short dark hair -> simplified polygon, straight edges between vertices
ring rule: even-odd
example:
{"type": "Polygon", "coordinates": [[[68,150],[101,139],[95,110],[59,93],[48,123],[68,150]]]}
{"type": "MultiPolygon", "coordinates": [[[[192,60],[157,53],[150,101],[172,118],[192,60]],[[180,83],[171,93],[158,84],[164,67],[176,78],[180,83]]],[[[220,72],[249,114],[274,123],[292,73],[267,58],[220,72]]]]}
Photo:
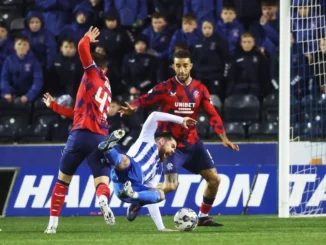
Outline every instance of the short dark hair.
{"type": "Polygon", "coordinates": [[[176,51],[174,54],[174,58],[182,59],[186,59],[187,58],[191,59],[191,55],[189,51],[187,50],[178,50],[180,51],[176,51]]]}
{"type": "Polygon", "coordinates": [[[261,6],[277,6],[277,1],[275,0],[264,0],[261,2],[261,6]]]}
{"type": "Polygon", "coordinates": [[[0,20],[0,28],[3,28],[7,30],[8,33],[9,31],[9,29],[7,23],[4,21],[0,20]]]}
{"type": "Polygon", "coordinates": [[[15,43],[18,41],[22,41],[30,43],[29,39],[25,36],[19,36],[15,37],[15,43]]]}
{"type": "Polygon", "coordinates": [[[152,14],[151,17],[153,19],[157,19],[161,18],[165,20],[166,22],[166,15],[162,13],[158,12],[156,12],[152,14]]]}
{"type": "Polygon", "coordinates": [[[176,140],[173,135],[169,132],[157,132],[159,133],[155,133],[155,141],[160,140],[158,139],[163,138],[167,140],[173,140],[177,141],[176,140]]]}
{"type": "Polygon", "coordinates": [[[65,38],[61,41],[60,46],[61,47],[62,46],[64,42],[66,42],[70,44],[72,43],[76,46],[74,41],[70,38],[65,38]]]}
{"type": "Polygon", "coordinates": [[[107,67],[109,62],[108,59],[107,55],[101,54],[96,52],[92,52],[92,57],[96,65],[102,69],[108,68],[107,67]]]}
{"type": "Polygon", "coordinates": [[[236,10],[234,6],[230,5],[224,5],[222,9],[222,11],[225,10],[230,10],[236,12],[236,10]]]}
{"type": "Polygon", "coordinates": [[[182,17],[182,22],[190,22],[194,21],[196,22],[197,20],[196,15],[193,13],[189,13],[185,15],[182,17]]]}

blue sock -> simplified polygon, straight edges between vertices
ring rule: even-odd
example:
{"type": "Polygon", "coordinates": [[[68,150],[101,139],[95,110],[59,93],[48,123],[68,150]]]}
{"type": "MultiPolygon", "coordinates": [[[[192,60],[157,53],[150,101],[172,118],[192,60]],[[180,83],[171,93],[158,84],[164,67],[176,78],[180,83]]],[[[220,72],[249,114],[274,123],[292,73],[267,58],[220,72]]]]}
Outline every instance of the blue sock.
{"type": "Polygon", "coordinates": [[[107,161],[111,164],[116,166],[120,164],[122,160],[122,155],[114,148],[109,151],[107,151],[103,153],[106,160],[107,161]]]}
{"type": "Polygon", "coordinates": [[[138,192],[138,198],[134,199],[142,203],[150,204],[159,202],[161,200],[161,196],[159,191],[155,191],[154,190],[150,191],[144,191],[138,192]]]}

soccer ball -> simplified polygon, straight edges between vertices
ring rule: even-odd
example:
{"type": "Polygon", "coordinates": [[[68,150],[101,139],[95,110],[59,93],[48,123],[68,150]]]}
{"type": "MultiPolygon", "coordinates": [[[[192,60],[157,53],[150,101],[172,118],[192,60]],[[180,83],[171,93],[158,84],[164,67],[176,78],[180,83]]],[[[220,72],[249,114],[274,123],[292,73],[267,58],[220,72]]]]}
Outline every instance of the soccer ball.
{"type": "Polygon", "coordinates": [[[195,212],[191,209],[187,208],[182,208],[176,213],[174,217],[174,221],[176,228],[180,231],[192,231],[197,227],[198,221],[198,217],[195,212]]]}

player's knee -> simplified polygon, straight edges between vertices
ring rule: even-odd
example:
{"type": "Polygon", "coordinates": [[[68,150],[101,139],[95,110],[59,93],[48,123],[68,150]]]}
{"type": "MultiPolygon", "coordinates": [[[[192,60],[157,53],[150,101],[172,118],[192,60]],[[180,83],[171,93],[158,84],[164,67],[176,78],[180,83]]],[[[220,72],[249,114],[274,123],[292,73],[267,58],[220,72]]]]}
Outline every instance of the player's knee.
{"type": "Polygon", "coordinates": [[[221,182],[221,178],[217,173],[213,175],[207,180],[208,185],[213,188],[218,188],[221,182]]]}
{"type": "Polygon", "coordinates": [[[166,183],[163,185],[163,189],[164,193],[167,193],[172,192],[176,190],[178,186],[178,183],[166,183]]]}
{"type": "Polygon", "coordinates": [[[63,182],[69,184],[70,184],[73,176],[71,175],[67,175],[60,171],[59,172],[58,179],[63,182]]]}

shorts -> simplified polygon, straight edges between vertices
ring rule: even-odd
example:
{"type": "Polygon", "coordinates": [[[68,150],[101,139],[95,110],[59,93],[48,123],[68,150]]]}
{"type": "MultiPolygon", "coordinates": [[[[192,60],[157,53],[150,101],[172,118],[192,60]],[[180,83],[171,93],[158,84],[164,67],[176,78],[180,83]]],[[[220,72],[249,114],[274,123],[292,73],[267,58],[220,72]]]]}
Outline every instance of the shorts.
{"type": "Polygon", "coordinates": [[[135,162],[132,157],[126,156],[130,159],[130,163],[129,167],[121,171],[117,171],[114,169],[111,170],[111,172],[110,177],[113,182],[122,183],[124,184],[126,181],[130,181],[133,184],[142,184],[142,172],[140,164],[135,162]]]}
{"type": "Polygon", "coordinates": [[[213,159],[201,140],[199,140],[193,145],[188,146],[185,148],[177,148],[174,154],[168,157],[163,164],[163,174],[169,174],[178,173],[178,169],[182,167],[195,174],[199,174],[203,170],[215,168],[213,159]]]}
{"type": "Polygon", "coordinates": [[[94,177],[95,178],[101,176],[108,176],[110,167],[106,166],[102,163],[103,153],[99,151],[97,147],[99,143],[106,139],[106,137],[102,135],[93,133],[93,132],[86,130],[75,130],[70,133],[66,145],[63,151],[60,163],[60,171],[67,175],[74,175],[77,169],[82,162],[82,161],[86,159],[89,167],[94,177]]]}
{"type": "MultiPolygon", "coordinates": [[[[128,198],[120,198],[119,195],[120,191],[122,191],[124,187],[124,182],[113,182],[113,186],[114,192],[117,196],[122,202],[139,204],[139,201],[134,199],[128,198]]],[[[142,184],[134,183],[132,185],[133,190],[137,192],[146,191],[150,190],[150,188],[142,184]]],[[[144,202],[143,204],[145,204],[144,202]]]]}

